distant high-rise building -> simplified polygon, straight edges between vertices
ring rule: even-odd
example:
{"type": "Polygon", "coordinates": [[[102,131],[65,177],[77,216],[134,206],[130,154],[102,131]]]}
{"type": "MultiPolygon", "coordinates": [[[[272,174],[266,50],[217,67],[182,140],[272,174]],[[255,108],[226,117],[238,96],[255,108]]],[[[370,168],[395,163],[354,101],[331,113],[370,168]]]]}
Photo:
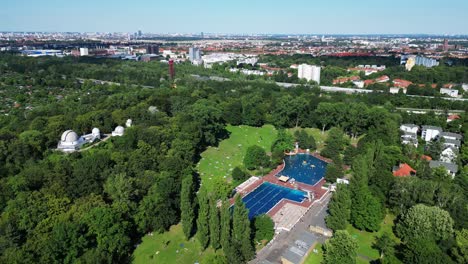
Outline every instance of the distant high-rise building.
{"type": "Polygon", "coordinates": [[[205,33],[201,32],[200,36],[203,40],[204,36],[204,34],[205,33]]]}
{"type": "Polygon", "coordinates": [[[174,62],[171,58],[169,61],[169,74],[172,80],[174,80],[175,75],[174,62]]]}
{"type": "Polygon", "coordinates": [[[147,46],[147,54],[153,54],[158,55],[159,53],[159,45],[158,45],[151,44],[147,46]]]}
{"type": "Polygon", "coordinates": [[[305,79],[308,81],[312,81],[310,80],[317,82],[317,84],[320,84],[320,73],[321,69],[320,66],[310,65],[305,64],[301,64],[298,68],[298,77],[301,79],[305,79]]]}
{"type": "Polygon", "coordinates": [[[189,60],[192,62],[197,61],[201,59],[200,49],[196,47],[190,47],[189,50],[189,60]]]}
{"type": "Polygon", "coordinates": [[[138,37],[141,37],[142,35],[142,31],[140,30],[138,30],[138,37]]]}
{"type": "Polygon", "coordinates": [[[444,43],[443,48],[444,52],[448,52],[449,47],[448,43],[448,39],[444,39],[444,43]]]}

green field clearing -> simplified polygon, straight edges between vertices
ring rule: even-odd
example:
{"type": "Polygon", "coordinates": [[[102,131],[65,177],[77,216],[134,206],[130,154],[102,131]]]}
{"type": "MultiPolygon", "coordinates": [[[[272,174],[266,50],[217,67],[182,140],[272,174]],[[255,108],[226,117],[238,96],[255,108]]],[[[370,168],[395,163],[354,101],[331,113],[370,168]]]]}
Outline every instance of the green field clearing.
{"type": "Polygon", "coordinates": [[[152,236],[148,234],[144,236],[140,245],[136,249],[133,254],[133,264],[170,263],[176,263],[180,264],[187,263],[193,263],[197,262],[202,263],[207,256],[215,254],[213,249],[209,248],[205,251],[203,251],[197,239],[192,237],[189,241],[186,240],[182,230],[182,226],[180,225],[172,226],[170,230],[161,234],[153,233],[152,236]]]}
{"type": "MultiPolygon", "coordinates": [[[[388,214],[385,218],[381,225],[381,229],[377,232],[370,232],[360,231],[356,229],[350,225],[346,229],[351,236],[357,240],[358,244],[356,263],[361,264],[368,264],[372,260],[377,260],[379,257],[379,252],[375,249],[372,248],[373,243],[375,242],[376,238],[381,236],[385,232],[389,233],[394,240],[399,244],[399,240],[393,234],[392,230],[394,223],[395,216],[388,214]]],[[[314,247],[318,250],[317,254],[311,251],[309,255],[306,259],[304,263],[307,264],[316,264],[320,263],[323,259],[323,252],[321,244],[318,244],[314,247]]]]}
{"type": "Polygon", "coordinates": [[[391,237],[395,239],[395,241],[399,242],[397,238],[394,235],[392,230],[394,223],[395,216],[391,215],[387,215],[381,225],[381,229],[377,232],[372,232],[360,231],[349,225],[347,229],[351,236],[357,240],[359,246],[357,251],[358,255],[358,263],[368,263],[367,259],[375,260],[379,258],[379,254],[378,250],[372,248],[373,243],[375,242],[376,238],[381,236],[385,232],[390,233],[391,237]]]}
{"type": "Polygon", "coordinates": [[[317,251],[317,253],[314,253],[312,249],[304,262],[304,264],[320,264],[323,259],[323,253],[322,244],[319,244],[319,243],[315,245],[314,249],[318,250],[317,251]]]}
{"type": "Polygon", "coordinates": [[[231,172],[236,166],[243,167],[243,161],[247,148],[253,145],[257,145],[269,152],[272,144],[276,138],[277,132],[275,128],[271,125],[266,125],[260,128],[247,126],[241,125],[243,126],[228,126],[227,129],[230,133],[229,138],[220,142],[219,147],[210,147],[201,154],[201,159],[197,166],[198,171],[202,180],[202,183],[209,191],[213,189],[215,181],[220,180],[230,182],[231,180],[231,172]]]}

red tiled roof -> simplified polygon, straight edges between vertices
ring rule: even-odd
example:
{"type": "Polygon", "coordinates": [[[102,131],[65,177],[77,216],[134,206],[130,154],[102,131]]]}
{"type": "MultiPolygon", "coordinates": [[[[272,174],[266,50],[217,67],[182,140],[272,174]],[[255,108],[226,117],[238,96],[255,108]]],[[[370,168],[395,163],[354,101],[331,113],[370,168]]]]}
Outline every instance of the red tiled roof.
{"type": "Polygon", "coordinates": [[[423,160],[431,161],[433,159],[431,157],[426,155],[422,155],[420,158],[423,160]]]}
{"type": "Polygon", "coordinates": [[[344,77],[338,78],[333,80],[333,84],[340,84],[345,83],[349,81],[355,81],[360,79],[360,77],[358,76],[353,76],[349,77],[344,77]]]}
{"type": "Polygon", "coordinates": [[[404,177],[409,176],[413,173],[416,173],[416,170],[415,170],[408,165],[409,164],[403,163],[405,164],[400,164],[399,169],[393,172],[393,175],[397,177],[404,177]]]}
{"type": "Polygon", "coordinates": [[[406,80],[398,79],[394,79],[393,82],[395,87],[407,88],[408,86],[412,84],[412,82],[406,80]]]}
{"type": "Polygon", "coordinates": [[[375,79],[377,82],[385,82],[390,80],[388,76],[386,75],[382,75],[384,76],[381,76],[375,79]]]}
{"type": "Polygon", "coordinates": [[[449,120],[453,120],[460,119],[460,116],[455,114],[456,115],[450,115],[446,118],[449,120]]]}
{"type": "Polygon", "coordinates": [[[375,83],[375,81],[373,80],[365,80],[364,82],[365,86],[375,83]]]}

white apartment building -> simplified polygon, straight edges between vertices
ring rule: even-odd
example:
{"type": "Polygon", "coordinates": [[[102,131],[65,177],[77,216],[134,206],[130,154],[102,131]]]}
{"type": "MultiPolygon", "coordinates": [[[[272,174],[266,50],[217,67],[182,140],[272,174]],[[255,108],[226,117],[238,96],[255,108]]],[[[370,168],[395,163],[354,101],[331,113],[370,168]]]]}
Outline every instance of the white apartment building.
{"type": "Polygon", "coordinates": [[[305,79],[308,81],[314,81],[318,83],[316,84],[320,84],[320,73],[321,69],[320,66],[310,65],[304,64],[302,64],[298,66],[298,75],[299,79],[305,79]]]}

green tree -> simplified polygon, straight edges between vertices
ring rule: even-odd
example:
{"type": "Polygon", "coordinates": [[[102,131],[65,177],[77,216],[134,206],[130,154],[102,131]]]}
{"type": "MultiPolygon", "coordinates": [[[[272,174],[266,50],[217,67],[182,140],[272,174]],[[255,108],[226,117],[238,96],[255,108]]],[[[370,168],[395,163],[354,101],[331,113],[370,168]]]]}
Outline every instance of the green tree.
{"type": "Polygon", "coordinates": [[[311,135],[310,135],[304,130],[296,130],[296,131],[294,134],[295,140],[299,142],[299,146],[303,149],[307,149],[314,150],[317,148],[315,138],[311,135]]]}
{"type": "Polygon", "coordinates": [[[402,252],[404,263],[425,264],[452,264],[453,262],[448,255],[443,252],[433,240],[429,238],[420,237],[416,239],[408,242],[402,252]]]}
{"type": "Polygon", "coordinates": [[[358,246],[357,242],[351,237],[347,231],[343,230],[339,230],[334,233],[333,237],[326,242],[324,246],[324,259],[322,263],[327,264],[334,264],[338,263],[343,264],[351,264],[356,263],[357,250],[358,246]]]}
{"type": "Polygon", "coordinates": [[[266,244],[268,242],[273,238],[274,234],[274,223],[272,219],[267,215],[260,215],[255,217],[253,221],[254,223],[254,234],[255,232],[254,238],[257,243],[262,243],[266,244]]]}
{"type": "Polygon", "coordinates": [[[190,113],[193,119],[198,121],[200,124],[200,128],[202,132],[202,138],[203,142],[209,145],[213,145],[217,143],[219,138],[223,138],[226,134],[222,120],[222,113],[218,105],[214,101],[205,99],[200,99],[192,105],[191,111],[190,113]]]}
{"type": "Polygon", "coordinates": [[[327,139],[325,141],[326,144],[324,149],[321,151],[321,155],[329,158],[334,159],[340,154],[349,143],[349,139],[348,139],[340,128],[335,127],[329,130],[327,139]]]}
{"type": "Polygon", "coordinates": [[[258,146],[255,145],[253,146],[248,147],[246,154],[244,158],[244,165],[247,169],[251,170],[261,168],[259,167],[264,167],[268,166],[269,162],[269,158],[266,154],[265,150],[262,148],[258,146]]]}
{"type": "Polygon", "coordinates": [[[387,256],[391,256],[393,255],[395,250],[394,247],[396,243],[395,242],[386,231],[383,235],[377,238],[373,245],[373,248],[377,249],[379,251],[380,255],[380,259],[382,259],[387,256]]]}
{"type": "Polygon", "coordinates": [[[334,163],[329,163],[331,164],[328,164],[326,169],[325,176],[326,181],[329,182],[333,183],[336,182],[337,178],[339,178],[343,176],[343,170],[338,166],[334,163]]]}
{"type": "Polygon", "coordinates": [[[350,220],[351,208],[351,197],[350,192],[348,186],[342,184],[338,184],[335,192],[334,192],[328,207],[328,211],[329,213],[326,217],[326,223],[329,228],[333,230],[344,230],[350,220]]]}
{"type": "Polygon", "coordinates": [[[276,139],[273,143],[271,147],[271,151],[273,152],[275,151],[279,151],[283,152],[287,150],[290,150],[294,148],[294,139],[290,133],[287,131],[282,129],[278,131],[278,133],[276,139]]]}
{"type": "Polygon", "coordinates": [[[180,200],[175,191],[181,187],[175,184],[173,177],[169,174],[163,171],[158,177],[156,181],[150,189],[147,195],[143,198],[138,207],[137,212],[134,218],[140,232],[146,232],[151,231],[162,232],[168,229],[171,225],[176,224],[179,220],[178,216],[179,212],[180,200]]]}
{"type": "Polygon", "coordinates": [[[440,157],[441,153],[443,150],[444,139],[442,137],[440,140],[432,141],[427,144],[427,147],[425,153],[426,154],[430,156],[435,160],[438,160],[440,157]]]}
{"type": "Polygon", "coordinates": [[[350,181],[350,188],[352,201],[351,218],[352,225],[361,230],[377,231],[380,227],[380,224],[384,216],[382,205],[379,200],[372,195],[368,187],[368,179],[372,164],[369,154],[358,156],[353,163],[353,175],[350,181]]]}
{"type": "Polygon", "coordinates": [[[240,181],[244,181],[248,179],[249,175],[243,171],[243,170],[238,167],[235,167],[232,172],[232,176],[233,180],[238,182],[240,181]]]}
{"type": "Polygon", "coordinates": [[[231,219],[230,204],[228,200],[224,200],[222,204],[220,217],[221,227],[220,237],[221,247],[222,245],[224,251],[226,252],[229,247],[230,243],[231,231],[231,219]]]}
{"type": "Polygon", "coordinates": [[[242,200],[240,196],[236,196],[235,200],[233,216],[232,233],[232,238],[231,242],[232,246],[239,249],[244,263],[250,260],[254,257],[255,251],[251,239],[251,234],[250,221],[248,217],[248,210],[242,200]]]}
{"type": "Polygon", "coordinates": [[[210,240],[211,246],[215,249],[221,248],[220,247],[220,237],[221,233],[220,220],[220,213],[217,207],[217,204],[216,199],[211,198],[210,203],[210,216],[209,220],[210,236],[210,240]]]}
{"type": "Polygon", "coordinates": [[[182,181],[181,199],[181,206],[180,204],[181,212],[181,221],[184,233],[187,239],[191,237],[193,233],[195,220],[195,214],[194,210],[195,204],[195,188],[193,176],[190,172],[189,174],[185,175],[182,181]]]}
{"type": "Polygon", "coordinates": [[[123,220],[118,213],[107,207],[98,207],[91,210],[88,214],[83,217],[88,226],[88,235],[92,235],[97,243],[97,250],[103,252],[109,253],[111,255],[111,259],[116,262],[125,257],[131,245],[131,241],[128,235],[129,227],[130,227],[129,222],[123,220]]]}
{"type": "Polygon", "coordinates": [[[397,224],[396,229],[397,233],[402,240],[406,242],[410,241],[414,241],[420,238],[428,239],[432,239],[435,241],[440,241],[449,238],[453,233],[453,221],[448,212],[435,206],[428,206],[421,204],[419,204],[412,207],[402,216],[401,221],[397,224]]]}
{"type": "Polygon", "coordinates": [[[203,189],[198,193],[198,204],[199,204],[197,224],[197,236],[202,248],[206,248],[208,245],[210,238],[210,229],[209,225],[210,211],[209,199],[208,199],[206,191],[203,189]]]}
{"type": "Polygon", "coordinates": [[[455,247],[453,247],[451,251],[452,255],[458,264],[459,263],[468,263],[468,229],[461,229],[463,230],[459,230],[455,231],[455,247]]]}

